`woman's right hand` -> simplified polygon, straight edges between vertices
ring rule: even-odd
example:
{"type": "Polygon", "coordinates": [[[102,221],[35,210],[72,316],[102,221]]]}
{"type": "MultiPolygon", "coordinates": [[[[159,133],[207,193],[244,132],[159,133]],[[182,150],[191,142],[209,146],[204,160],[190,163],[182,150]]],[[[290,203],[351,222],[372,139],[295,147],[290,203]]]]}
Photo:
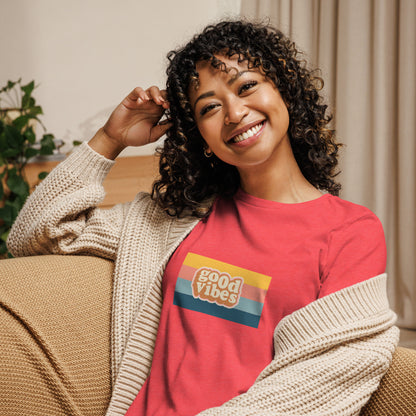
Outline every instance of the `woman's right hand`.
{"type": "Polygon", "coordinates": [[[141,146],[155,141],[161,137],[171,127],[172,123],[158,123],[166,110],[170,106],[166,99],[166,91],[162,90],[155,86],[153,86],[145,90],[139,87],[135,88],[115,109],[102,129],[98,131],[94,138],[90,140],[89,145],[95,150],[109,158],[115,158],[126,146],[141,146]]]}

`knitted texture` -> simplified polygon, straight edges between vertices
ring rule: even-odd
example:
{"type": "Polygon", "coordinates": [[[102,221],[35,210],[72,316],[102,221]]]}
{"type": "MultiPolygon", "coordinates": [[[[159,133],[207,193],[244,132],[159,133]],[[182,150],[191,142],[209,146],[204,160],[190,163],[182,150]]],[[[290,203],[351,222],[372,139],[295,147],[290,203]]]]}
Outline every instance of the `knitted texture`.
{"type": "Polygon", "coordinates": [[[129,335],[134,324],[140,323],[141,334],[146,334],[137,345],[131,344],[131,348],[137,348],[137,355],[132,370],[135,375],[132,380],[138,379],[137,389],[143,384],[148,375],[153,355],[154,344],[156,337],[162,303],[162,295],[161,284],[164,270],[169,259],[177,247],[198,221],[195,217],[178,220],[168,216],[156,206],[147,194],[139,194],[132,203],[125,222],[127,226],[123,228],[115,271],[113,303],[113,331],[112,335],[113,345],[113,379],[117,376],[129,335]]]}
{"type": "Polygon", "coordinates": [[[2,260],[0,266],[0,415],[9,416],[31,415],[36,416],[52,415],[57,416],[95,416],[104,413],[109,401],[111,392],[110,367],[110,320],[112,263],[101,259],[91,262],[91,257],[77,257],[39,256],[41,257],[2,260]]]}
{"type": "MultiPolygon", "coordinates": [[[[105,197],[101,181],[113,164],[84,144],[48,176],[29,198],[10,234],[9,247],[15,255],[28,255],[48,252],[64,254],[87,253],[115,260],[112,326],[112,364],[113,392],[107,415],[124,415],[149,374],[162,304],[162,276],[169,258],[180,243],[198,222],[195,218],[176,219],[168,216],[145,194],[139,194],[134,201],[104,211],[94,207],[105,197]]],[[[276,357],[248,392],[237,397],[219,408],[207,410],[203,414],[240,415],[279,414],[356,415],[375,389],[389,365],[397,340],[398,331],[392,327],[395,316],[388,308],[384,275],[320,299],[294,313],[281,322],[275,332],[276,357]]]]}

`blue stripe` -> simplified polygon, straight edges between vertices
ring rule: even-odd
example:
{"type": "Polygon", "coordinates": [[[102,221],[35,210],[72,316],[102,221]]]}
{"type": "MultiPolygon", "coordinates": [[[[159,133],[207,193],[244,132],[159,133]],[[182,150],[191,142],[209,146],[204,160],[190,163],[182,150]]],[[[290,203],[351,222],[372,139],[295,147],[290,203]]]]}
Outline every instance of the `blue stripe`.
{"type": "Polygon", "coordinates": [[[192,296],[192,285],[191,281],[178,277],[177,280],[175,290],[175,292],[180,292],[180,293],[192,296]]]}
{"type": "Polygon", "coordinates": [[[229,309],[210,302],[199,300],[201,299],[196,299],[191,296],[175,292],[174,297],[173,304],[183,308],[203,313],[223,319],[237,323],[255,328],[257,328],[259,323],[260,317],[252,314],[234,309],[229,309]]]}
{"type": "Polygon", "coordinates": [[[263,307],[263,303],[258,302],[253,300],[241,297],[240,298],[239,302],[235,309],[238,309],[251,314],[260,316],[262,312],[263,307]]]}
{"type": "MultiPolygon", "coordinates": [[[[260,316],[262,312],[263,307],[263,303],[251,300],[246,298],[240,297],[239,303],[233,308],[241,311],[260,316]]],[[[192,282],[188,280],[178,277],[175,289],[175,291],[186,295],[193,296],[192,289],[192,282]]]]}

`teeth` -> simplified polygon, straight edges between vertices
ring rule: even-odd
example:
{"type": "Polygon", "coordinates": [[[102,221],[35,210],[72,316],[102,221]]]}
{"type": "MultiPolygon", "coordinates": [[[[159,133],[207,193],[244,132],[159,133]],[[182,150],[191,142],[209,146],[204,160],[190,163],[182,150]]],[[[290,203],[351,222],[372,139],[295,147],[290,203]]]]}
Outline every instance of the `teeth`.
{"type": "Polygon", "coordinates": [[[238,135],[231,139],[231,142],[236,143],[240,142],[247,139],[255,134],[261,129],[262,123],[251,128],[245,132],[242,132],[244,133],[238,135]]]}

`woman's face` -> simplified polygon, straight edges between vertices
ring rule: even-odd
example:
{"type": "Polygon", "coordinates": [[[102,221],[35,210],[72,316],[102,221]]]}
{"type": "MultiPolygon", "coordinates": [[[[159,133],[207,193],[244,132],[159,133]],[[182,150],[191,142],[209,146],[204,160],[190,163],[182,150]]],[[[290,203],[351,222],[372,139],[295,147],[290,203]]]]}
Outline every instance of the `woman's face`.
{"type": "Polygon", "coordinates": [[[289,117],[287,108],[276,86],[257,69],[249,69],[246,62],[238,63],[237,58],[227,58],[219,55],[219,59],[229,68],[233,68],[228,73],[212,67],[210,62],[202,61],[197,64],[197,70],[199,74],[199,88],[190,87],[189,96],[192,105],[197,126],[208,147],[218,158],[227,163],[235,166],[240,170],[256,166],[267,164],[271,165],[278,160],[279,153],[284,154],[282,147],[290,146],[288,134],[289,117]]]}

